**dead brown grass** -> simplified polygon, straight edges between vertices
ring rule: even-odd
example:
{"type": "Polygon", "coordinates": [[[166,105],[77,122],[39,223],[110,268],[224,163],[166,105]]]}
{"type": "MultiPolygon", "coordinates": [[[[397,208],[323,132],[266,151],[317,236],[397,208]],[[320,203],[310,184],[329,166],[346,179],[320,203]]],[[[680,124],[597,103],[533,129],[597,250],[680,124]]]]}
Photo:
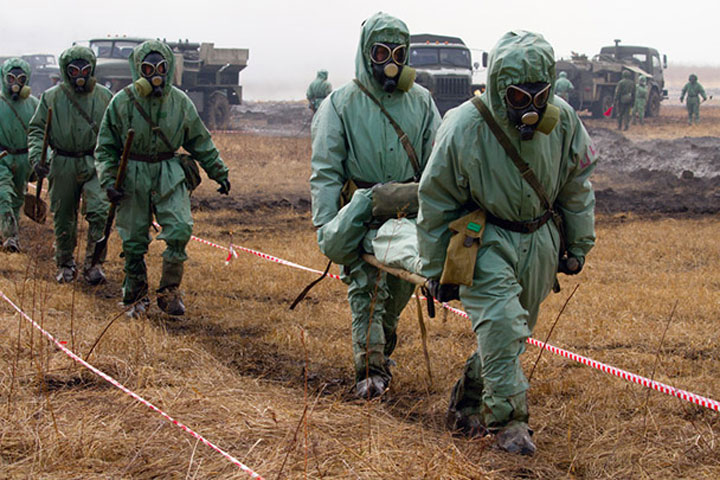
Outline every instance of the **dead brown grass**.
{"type": "MultiPolygon", "coordinates": [[[[401,317],[394,381],[385,401],[366,404],[351,396],[350,317],[342,283],[326,279],[294,313],[288,310],[289,302],[313,276],[244,254],[225,267],[223,252],[191,242],[185,287],[188,316],[170,321],[154,307],[148,319],[115,321],[89,360],[267,477],[276,479],[287,456],[281,478],[431,478],[435,479],[570,478],[716,478],[720,477],[719,415],[654,392],[645,407],[647,390],[545,353],[535,373],[530,393],[532,422],[539,451],[531,460],[503,454],[488,448],[487,442],[452,438],[443,426],[449,390],[476,344],[467,321],[451,316],[427,321],[435,386],[428,386],[413,303],[401,317]],[[307,450],[298,426],[306,407],[309,417],[307,450]],[[308,401],[304,400],[305,347],[308,359],[308,401]]],[[[720,399],[718,311],[720,280],[720,226],[712,219],[649,221],[629,215],[599,218],[598,244],[581,276],[563,280],[564,292],[550,297],[543,306],[536,337],[543,339],[572,286],[582,283],[555,330],[551,343],[646,376],[659,358],[655,379],[720,399]],[[680,301],[658,358],[658,346],[675,300],[680,301]]],[[[74,479],[127,478],[247,478],[223,458],[133,400],[74,365],[4,307],[0,308],[0,456],[0,478],[74,479]]],[[[196,234],[227,245],[232,231],[235,242],[317,268],[323,265],[307,212],[274,206],[253,212],[204,207],[195,214],[196,234]]],[[[51,229],[23,222],[23,240],[31,246],[27,255],[0,254],[0,287],[62,340],[70,340],[70,288],[52,282],[51,229]]],[[[308,141],[229,134],[217,140],[232,168],[236,196],[307,189],[308,141]]],[[[77,351],[84,355],[114,314],[122,275],[118,238],[113,234],[107,267],[109,286],[78,289],[74,320],[77,351]]],[[[161,243],[153,243],[148,257],[151,286],[158,283],[161,243]]],[[[523,362],[528,372],[538,350],[531,347],[523,362]]],[[[210,181],[198,195],[211,200],[210,181]]]]}

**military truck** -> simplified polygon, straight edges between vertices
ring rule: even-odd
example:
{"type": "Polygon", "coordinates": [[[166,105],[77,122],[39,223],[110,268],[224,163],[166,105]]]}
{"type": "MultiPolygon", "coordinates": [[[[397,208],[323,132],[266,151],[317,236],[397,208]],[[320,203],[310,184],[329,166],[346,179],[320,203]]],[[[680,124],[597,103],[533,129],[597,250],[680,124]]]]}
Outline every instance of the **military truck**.
{"type": "MultiPolygon", "coordinates": [[[[239,105],[242,100],[242,88],[239,82],[239,74],[247,65],[250,50],[242,48],[216,48],[213,43],[195,43],[187,41],[169,42],[163,40],[173,50],[176,60],[174,84],[187,93],[195,105],[202,119],[210,129],[226,129],[229,125],[231,105],[239,105]]],[[[135,47],[147,39],[143,38],[110,37],[106,38],[92,39],[86,43],[97,55],[96,79],[115,93],[132,82],[128,58],[135,47]]]]}
{"type": "Polygon", "coordinates": [[[570,104],[578,111],[589,110],[595,118],[600,117],[609,110],[613,103],[615,87],[620,80],[624,70],[631,71],[636,84],[640,76],[646,76],[649,94],[645,115],[651,117],[659,116],[661,101],[668,98],[664,82],[663,69],[667,67],[667,57],[663,55],[661,64],[661,57],[657,50],[649,47],[620,45],[620,40],[615,40],[615,45],[602,47],[599,54],[590,59],[585,55],[573,53],[570,60],[559,60],[556,64],[556,72],[565,71],[575,88],[570,95],[570,104]]]}
{"type": "Polygon", "coordinates": [[[417,34],[410,36],[410,46],[408,64],[417,70],[416,82],[428,89],[431,93],[439,111],[443,115],[450,109],[461,104],[472,96],[473,76],[473,69],[471,52],[460,38],[433,34],[417,34]]]}
{"type": "MultiPolygon", "coordinates": [[[[51,54],[29,54],[20,56],[23,60],[27,61],[31,68],[31,76],[29,85],[32,89],[32,93],[37,96],[46,90],[55,85],[60,81],[60,74],[58,64],[55,56],[51,54]]],[[[0,65],[9,58],[13,58],[10,56],[4,56],[0,58],[0,65]]]]}

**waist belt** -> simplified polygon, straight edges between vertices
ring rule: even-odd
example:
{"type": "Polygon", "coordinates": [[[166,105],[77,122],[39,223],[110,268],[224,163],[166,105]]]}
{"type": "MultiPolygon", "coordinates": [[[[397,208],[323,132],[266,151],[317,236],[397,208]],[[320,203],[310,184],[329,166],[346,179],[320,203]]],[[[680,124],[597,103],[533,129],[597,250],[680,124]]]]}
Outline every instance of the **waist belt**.
{"type": "Polygon", "coordinates": [[[54,148],[56,154],[67,157],[76,158],[81,158],[87,156],[94,156],[94,150],[83,151],[81,152],[72,152],[57,148],[54,148]]]}
{"type": "Polygon", "coordinates": [[[130,153],[128,157],[131,160],[143,162],[148,163],[157,163],[165,160],[169,160],[175,157],[175,152],[160,152],[153,155],[149,155],[134,153],[130,153]]]}
{"type": "Polygon", "coordinates": [[[529,221],[511,221],[502,219],[495,216],[488,212],[486,212],[486,221],[503,229],[519,233],[528,234],[535,232],[552,218],[552,212],[548,210],[541,216],[529,221]]]}
{"type": "Polygon", "coordinates": [[[27,148],[15,149],[0,145],[0,151],[6,151],[9,153],[7,154],[15,155],[24,154],[28,153],[29,149],[27,148]]]}
{"type": "Polygon", "coordinates": [[[353,181],[358,188],[364,189],[368,189],[373,187],[377,183],[367,182],[352,179],[354,180],[353,181]]]}

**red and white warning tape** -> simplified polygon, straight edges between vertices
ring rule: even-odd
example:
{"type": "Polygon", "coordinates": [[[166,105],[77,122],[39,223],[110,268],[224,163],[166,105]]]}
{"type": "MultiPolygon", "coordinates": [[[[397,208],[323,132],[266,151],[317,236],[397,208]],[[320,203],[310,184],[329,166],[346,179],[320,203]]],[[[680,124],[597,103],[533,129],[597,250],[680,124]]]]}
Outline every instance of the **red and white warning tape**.
{"type": "MultiPolygon", "coordinates": [[[[528,338],[527,343],[547,350],[552,353],[575,361],[590,367],[657,391],[715,411],[720,412],[720,402],[658,382],[577,354],[561,348],[553,346],[532,338],[528,338]]],[[[233,252],[237,249],[270,261],[321,275],[323,272],[254,250],[236,245],[232,245],[228,248],[193,236],[193,240],[224,250],[233,252]]],[[[459,316],[468,319],[469,315],[462,310],[453,307],[445,303],[440,303],[443,308],[459,316]]],[[[340,279],[339,275],[327,274],[333,278],[340,279]]]]}
{"type": "Polygon", "coordinates": [[[17,312],[26,320],[29,322],[59,349],[76,362],[80,364],[142,404],[159,414],[164,418],[220,454],[250,476],[251,478],[262,479],[262,477],[237,459],[189,427],[178,421],[150,402],[129,389],[112,377],[98,369],[81,358],[39,325],[6,296],[4,292],[0,291],[0,297],[4,300],[17,312]]]}

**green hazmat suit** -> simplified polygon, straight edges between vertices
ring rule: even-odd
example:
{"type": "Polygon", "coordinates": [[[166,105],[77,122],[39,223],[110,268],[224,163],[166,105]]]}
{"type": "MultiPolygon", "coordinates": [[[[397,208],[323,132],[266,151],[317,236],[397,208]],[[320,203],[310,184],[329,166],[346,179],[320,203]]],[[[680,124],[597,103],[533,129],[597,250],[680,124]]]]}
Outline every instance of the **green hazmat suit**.
{"type": "MultiPolygon", "coordinates": [[[[332,223],[341,207],[341,192],[347,181],[352,180],[362,187],[385,182],[413,180],[413,167],[394,129],[376,104],[353,83],[349,82],[333,92],[319,107],[312,124],[311,190],[313,223],[318,229],[318,243],[323,252],[334,250],[332,242],[365,243],[362,236],[366,235],[370,243],[376,232],[363,225],[343,235],[331,235],[332,223]]],[[[397,343],[396,329],[399,316],[412,294],[413,286],[393,276],[389,276],[360,260],[356,250],[343,263],[343,280],[349,285],[348,297],[352,313],[352,340],[357,381],[366,379],[366,359],[370,376],[380,375],[388,382],[391,377],[387,362],[397,343]]],[[[421,170],[426,164],[440,120],[440,116],[428,91],[415,83],[408,91],[385,92],[371,74],[370,48],[376,41],[409,45],[409,30],[403,21],[383,13],[377,13],[364,22],[355,59],[355,76],[382,104],[407,135],[417,154],[421,170]]],[[[363,199],[359,204],[362,208],[368,203],[363,199]]]]}
{"type": "Polygon", "coordinates": [[[38,104],[38,99],[33,96],[12,100],[9,86],[6,81],[6,75],[12,68],[21,68],[30,81],[31,69],[28,63],[18,58],[10,58],[3,63],[0,69],[2,77],[0,96],[0,152],[7,151],[8,155],[0,160],[0,240],[4,241],[13,238],[17,241],[20,210],[23,204],[31,169],[28,157],[27,131],[30,120],[38,104]]]}
{"type": "Polygon", "coordinates": [[[309,103],[309,107],[313,112],[317,111],[320,104],[332,91],[332,87],[328,79],[328,72],[325,70],[319,70],[316,77],[307,88],[306,97],[309,103]]]}
{"type": "Polygon", "coordinates": [[[693,120],[697,125],[699,122],[699,111],[700,101],[699,97],[702,96],[704,102],[707,100],[707,96],[703,87],[697,80],[697,76],[695,74],[691,74],[688,81],[684,86],[681,93],[680,102],[682,103],[685,97],[687,97],[687,101],[686,105],[688,113],[688,124],[692,126],[693,120]]]}
{"type": "Polygon", "coordinates": [[[96,151],[96,164],[101,185],[105,189],[114,183],[128,130],[132,128],[135,134],[130,153],[125,181],[122,185],[125,195],[118,204],[116,224],[122,243],[125,261],[123,291],[123,301],[127,306],[147,295],[147,272],[144,258],[151,240],[149,230],[154,216],[163,229],[158,238],[167,242],[163,255],[163,271],[158,291],[179,287],[182,278],[183,263],[187,258],[185,248],[191,236],[193,223],[190,208],[190,198],[179,156],[172,154],[182,147],[189,152],[211,178],[219,183],[228,179],[228,170],[189,97],[171,84],[175,68],[175,58],[169,47],[160,41],[150,40],[135,47],[129,59],[133,80],[139,80],[140,65],[148,53],[159,52],[168,63],[167,80],[161,97],[142,96],[135,83],[128,87],[137,101],[173,146],[170,152],[158,132],[152,128],[136,108],[131,98],[125,90],[118,92],[110,103],[101,124],[96,151]],[[164,154],[173,155],[167,159],[159,159],[164,154]]]}
{"type": "Polygon", "coordinates": [[[33,165],[37,165],[41,160],[45,127],[49,107],[53,109],[49,140],[50,152],[48,160],[50,169],[48,175],[50,208],[53,213],[55,260],[58,267],[75,267],[74,252],[77,240],[78,214],[81,198],[83,202],[82,212],[88,224],[84,268],[89,269],[96,242],[102,238],[109,205],[106,195],[101,189],[95,167],[94,150],[101,121],[112,96],[111,92],[106,87],[96,84],[90,92],[76,92],[66,70],[71,61],[82,59],[90,63],[94,71],[96,63],[95,54],[88,47],[74,46],[62,52],[58,61],[63,82],[49,89],[42,94],[39,105],[31,121],[29,133],[30,159],[33,165]],[[85,119],[79,108],[87,115],[85,119]]]}
{"type": "Polygon", "coordinates": [[[632,79],[631,71],[625,70],[622,73],[622,78],[615,88],[614,99],[615,112],[618,123],[618,130],[624,127],[625,131],[628,129],[630,120],[631,110],[634,103],[635,89],[635,85],[632,79]]]}
{"type": "MultiPolygon", "coordinates": [[[[463,375],[455,387],[451,407],[466,416],[479,416],[487,428],[499,428],[511,421],[527,422],[526,390],[528,386],[519,358],[536,323],[540,304],[553,288],[559,260],[560,234],[551,220],[532,233],[519,233],[488,223],[485,227],[477,254],[472,285],[459,287],[459,296],[470,318],[477,340],[477,350],[467,361],[463,375]]],[[[537,195],[523,178],[474,105],[468,101],[445,117],[420,185],[417,231],[422,275],[431,279],[440,279],[451,234],[448,225],[476,206],[499,218],[510,221],[526,221],[543,215],[545,210],[537,195]]],[[[490,54],[488,70],[488,88],[481,98],[523,159],[530,165],[556,209],[563,216],[568,253],[582,261],[594,244],[594,195],[588,178],[595,167],[596,153],[587,132],[572,107],[551,95],[549,102],[560,109],[560,120],[549,134],[535,133],[531,140],[521,141],[519,133],[509,120],[504,99],[508,85],[530,82],[553,82],[555,65],[553,49],[541,35],[527,32],[510,32],[502,37],[490,54]]]]}
{"type": "Polygon", "coordinates": [[[555,84],[555,94],[564,100],[569,103],[570,94],[574,90],[574,86],[571,81],[567,77],[567,73],[562,70],[559,74],[555,84]]]}
{"type": "Polygon", "coordinates": [[[645,113],[649,94],[649,90],[647,87],[647,82],[645,77],[641,77],[635,91],[635,102],[633,108],[633,123],[639,122],[640,124],[644,124],[645,113]]]}

